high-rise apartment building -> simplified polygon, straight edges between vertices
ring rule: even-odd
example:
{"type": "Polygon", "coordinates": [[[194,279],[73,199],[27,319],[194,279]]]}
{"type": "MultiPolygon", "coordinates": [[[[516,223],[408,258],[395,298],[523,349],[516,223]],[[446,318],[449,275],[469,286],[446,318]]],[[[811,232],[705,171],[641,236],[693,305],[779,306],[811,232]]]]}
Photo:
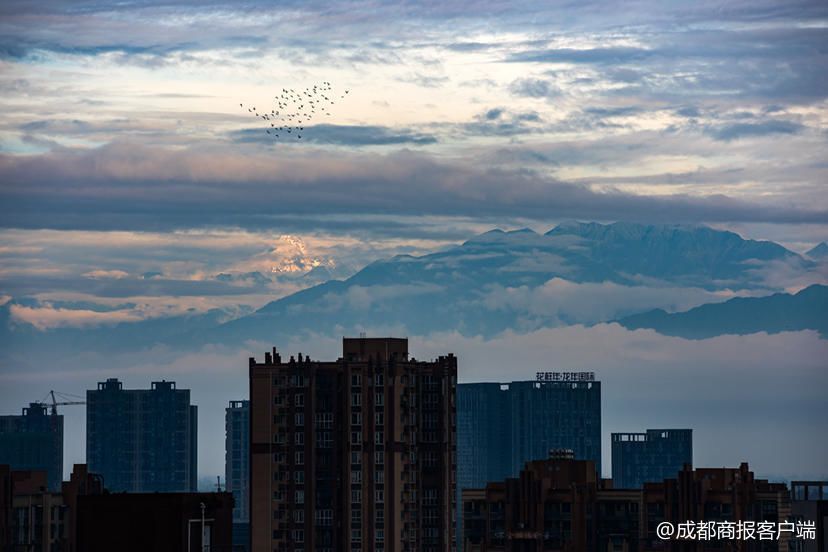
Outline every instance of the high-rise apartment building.
{"type": "Polygon", "coordinates": [[[250,361],[251,467],[251,542],[253,550],[334,551],[369,550],[447,552],[455,548],[455,397],[457,362],[452,354],[427,362],[409,358],[407,339],[379,338],[344,339],[342,358],[329,362],[312,361],[300,354],[284,362],[275,349],[265,354],[264,362],[250,361]]]}
{"type": "Polygon", "coordinates": [[[32,403],[22,410],[22,415],[12,415],[0,416],[0,464],[9,464],[13,470],[42,470],[47,472],[47,485],[50,491],[58,491],[62,481],[63,457],[63,434],[64,424],[62,415],[47,412],[47,406],[40,403],[32,403]]]}
{"type": "Polygon", "coordinates": [[[675,477],[685,464],[693,466],[692,429],[649,429],[644,433],[612,433],[612,473],[613,485],[617,488],[639,488],[646,482],[658,482],[675,477]]]}
{"type": "Polygon", "coordinates": [[[191,492],[197,489],[197,407],[190,404],[190,390],[177,389],[174,382],[152,382],[150,389],[125,389],[119,380],[112,378],[98,384],[97,390],[87,390],[87,460],[90,471],[102,475],[107,489],[113,492],[191,492]]]}
{"type": "MultiPolygon", "coordinates": [[[[462,489],[481,488],[491,481],[500,481],[517,476],[527,461],[547,458],[551,449],[570,449],[577,460],[590,460],[595,468],[601,470],[601,385],[591,372],[542,372],[537,374],[536,380],[505,383],[480,383],[460,384],[457,389],[458,459],[458,502],[462,489]]],[[[462,519],[457,523],[462,531],[462,519]]]]}
{"type": "Polygon", "coordinates": [[[245,523],[249,521],[249,448],[250,436],[249,413],[249,401],[244,400],[240,401],[231,401],[226,409],[225,426],[225,471],[226,491],[233,494],[235,504],[233,514],[233,523],[245,523]]]}

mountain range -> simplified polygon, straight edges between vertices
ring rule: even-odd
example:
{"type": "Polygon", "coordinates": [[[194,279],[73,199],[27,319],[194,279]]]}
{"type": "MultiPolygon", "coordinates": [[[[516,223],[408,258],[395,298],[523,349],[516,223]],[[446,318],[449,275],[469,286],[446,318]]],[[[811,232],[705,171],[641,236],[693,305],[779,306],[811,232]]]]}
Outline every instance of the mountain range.
{"type": "Polygon", "coordinates": [[[813,259],[824,259],[828,258],[828,243],[824,242],[818,243],[818,245],[806,252],[807,256],[813,259]]]}
{"type": "MultiPolygon", "coordinates": [[[[561,224],[542,235],[527,229],[506,232],[498,229],[475,236],[462,244],[422,256],[400,255],[371,263],[346,279],[326,281],[273,301],[250,313],[217,311],[87,328],[60,328],[43,331],[13,319],[9,309],[28,300],[15,298],[0,307],[0,343],[17,348],[40,347],[113,349],[146,347],[158,344],[174,347],[200,346],[209,343],[240,344],[250,340],[278,342],[300,334],[340,335],[361,331],[419,335],[447,331],[487,337],[507,331],[525,332],[544,327],[617,321],[628,327],[651,327],[684,336],[676,325],[706,318],[711,329],[686,335],[712,335],[732,328],[703,309],[700,314],[689,311],[686,317],[667,314],[708,303],[719,303],[735,294],[760,295],[782,291],[766,277],[780,266],[786,274],[807,277],[818,263],[773,242],[745,239],[735,233],[701,226],[577,223],[561,224]]],[[[773,316],[756,316],[753,325],[743,325],[745,331],[772,331],[776,328],[811,328],[811,322],[775,324],[773,316]]],[[[815,316],[796,295],[785,315],[790,318],[815,316]]],[[[768,309],[792,296],[780,295],[770,303],[755,303],[756,310],[768,309]]]]}
{"type": "Polygon", "coordinates": [[[629,329],[653,329],[662,334],[690,339],[705,339],[728,334],[742,335],[761,332],[774,333],[789,331],[816,330],[824,338],[828,339],[828,286],[814,284],[794,294],[779,293],[763,297],[739,297],[717,304],[706,304],[683,312],[669,313],[659,309],[623,318],[618,323],[629,329]]]}

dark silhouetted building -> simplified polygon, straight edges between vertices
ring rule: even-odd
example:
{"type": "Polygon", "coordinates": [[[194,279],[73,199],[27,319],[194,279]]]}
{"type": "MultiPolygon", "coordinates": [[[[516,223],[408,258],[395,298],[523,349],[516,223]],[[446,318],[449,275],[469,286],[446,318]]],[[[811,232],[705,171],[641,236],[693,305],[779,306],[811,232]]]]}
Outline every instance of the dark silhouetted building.
{"type": "MultiPolygon", "coordinates": [[[[590,460],[598,470],[601,465],[601,383],[594,380],[594,374],[582,372],[548,373],[537,373],[537,380],[506,383],[482,383],[460,384],[457,389],[457,456],[458,503],[463,489],[484,487],[489,481],[498,481],[517,476],[527,461],[547,458],[550,449],[572,449],[576,459],[590,460]]],[[[458,531],[462,530],[462,520],[458,520],[458,531]]]]}
{"type": "Polygon", "coordinates": [[[233,498],[230,493],[118,493],[80,496],[78,500],[78,551],[87,552],[196,552],[230,552],[232,548],[232,526],[233,498]]]}
{"type": "Polygon", "coordinates": [[[232,493],[234,500],[233,522],[234,526],[233,536],[234,542],[240,549],[245,549],[249,540],[249,459],[250,428],[249,419],[249,400],[231,401],[226,409],[225,426],[225,469],[226,491],[232,493]]]}
{"type": "Polygon", "coordinates": [[[174,382],[153,382],[150,389],[126,390],[116,378],[98,384],[97,390],[87,390],[87,461],[91,472],[102,474],[107,489],[113,492],[182,492],[195,491],[197,486],[197,407],[190,404],[190,391],[177,389],[174,382]]]}
{"type": "Polygon", "coordinates": [[[762,551],[789,551],[789,535],[773,541],[730,541],[708,540],[690,541],[662,540],[656,537],[656,528],[660,522],[713,521],[771,521],[777,524],[790,518],[790,501],[786,486],[755,479],[745,463],[738,468],[702,469],[692,470],[689,466],[677,473],[677,477],[635,489],[614,489],[610,480],[598,480],[593,462],[573,459],[557,450],[550,459],[529,462],[517,477],[490,483],[483,488],[463,490],[464,548],[465,552],[502,551],[539,552],[544,551],[602,552],[608,550],[633,551],[705,551],[719,550],[762,551]]]}
{"type": "Polygon", "coordinates": [[[692,429],[650,429],[643,433],[612,433],[612,478],[614,488],[639,488],[646,482],[659,482],[676,476],[686,464],[693,466],[692,429]]]}
{"type": "Polygon", "coordinates": [[[426,363],[409,357],[407,340],[388,338],[343,339],[342,358],[329,362],[312,361],[300,354],[284,362],[274,348],[260,364],[250,359],[251,465],[251,550],[289,550],[340,551],[367,550],[447,552],[455,548],[455,398],[457,359],[451,354],[426,363]]]}
{"type": "Polygon", "coordinates": [[[62,483],[60,492],[50,492],[46,487],[46,471],[12,471],[8,465],[0,465],[0,550],[12,552],[184,552],[193,551],[230,552],[232,548],[232,517],[233,499],[230,493],[127,493],[109,494],[103,487],[103,480],[99,475],[89,473],[86,465],[75,465],[70,480],[62,483]]]}
{"type": "Polygon", "coordinates": [[[87,494],[100,494],[103,490],[101,478],[88,472],[85,465],[75,465],[70,480],[60,485],[60,492],[53,492],[47,489],[47,473],[43,471],[13,470],[7,465],[0,465],[0,550],[19,552],[73,552],[78,550],[76,538],[78,497],[87,494]]]}
{"type": "Polygon", "coordinates": [[[9,464],[13,470],[43,470],[47,472],[47,486],[49,490],[58,491],[62,481],[63,459],[63,415],[49,414],[45,405],[38,403],[31,403],[28,408],[24,408],[21,415],[12,415],[0,416],[0,464],[9,464]]]}
{"type": "Polygon", "coordinates": [[[790,552],[828,552],[828,481],[791,481],[791,521],[798,522],[814,522],[816,539],[812,540],[792,540],[790,552]]]}

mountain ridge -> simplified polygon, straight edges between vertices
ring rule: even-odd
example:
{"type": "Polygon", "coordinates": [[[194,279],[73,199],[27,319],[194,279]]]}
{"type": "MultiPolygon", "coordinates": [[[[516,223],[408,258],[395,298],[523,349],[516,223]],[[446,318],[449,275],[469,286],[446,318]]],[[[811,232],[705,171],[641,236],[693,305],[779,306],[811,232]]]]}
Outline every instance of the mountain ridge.
{"type": "Polygon", "coordinates": [[[474,236],[460,244],[420,256],[403,254],[372,262],[345,279],[330,279],[267,303],[254,311],[228,320],[227,313],[213,312],[208,315],[121,323],[100,328],[39,330],[6,322],[0,330],[0,342],[15,344],[15,333],[29,341],[45,336],[66,346],[82,333],[82,342],[142,346],[198,346],[209,343],[238,344],[251,340],[272,341],[303,333],[339,335],[343,333],[385,328],[417,335],[446,331],[490,337],[508,330],[526,332],[545,327],[606,322],[661,307],[676,311],[716,300],[722,290],[751,293],[779,291],[763,277],[763,268],[783,263],[789,273],[803,275],[817,264],[773,242],[742,239],[738,234],[702,226],[580,223],[564,223],[542,234],[527,228],[507,231],[497,228],[474,236]]]}
{"type": "Polygon", "coordinates": [[[736,297],[721,303],[703,305],[681,312],[669,313],[660,308],[623,318],[616,322],[630,330],[652,329],[663,335],[693,339],[706,339],[723,335],[744,335],[762,332],[771,334],[789,331],[816,330],[824,338],[828,338],[828,285],[813,284],[794,294],[778,293],[762,297],[736,297]]]}

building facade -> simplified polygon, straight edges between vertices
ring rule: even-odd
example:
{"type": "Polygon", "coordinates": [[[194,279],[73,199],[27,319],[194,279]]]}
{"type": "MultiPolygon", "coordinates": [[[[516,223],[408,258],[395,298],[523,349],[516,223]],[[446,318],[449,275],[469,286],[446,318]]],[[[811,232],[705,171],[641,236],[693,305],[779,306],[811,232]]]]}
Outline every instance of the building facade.
{"type": "Polygon", "coordinates": [[[447,552],[454,550],[456,427],[455,399],[457,359],[451,354],[426,363],[409,357],[407,339],[386,338],[344,338],[342,358],[329,362],[312,361],[300,354],[284,362],[275,349],[265,354],[264,363],[250,359],[251,476],[250,501],[252,550],[333,551],[369,550],[447,552]]]}
{"type": "Polygon", "coordinates": [[[232,493],[235,501],[233,516],[234,523],[247,523],[249,519],[249,451],[250,434],[249,415],[249,401],[244,400],[240,401],[231,401],[226,409],[225,426],[225,471],[226,491],[232,493]]]}
{"type": "Polygon", "coordinates": [[[614,488],[639,488],[646,482],[658,482],[675,477],[685,464],[693,466],[692,429],[649,429],[644,433],[612,433],[611,439],[612,447],[612,478],[614,488]]]}
{"type": "Polygon", "coordinates": [[[226,409],[225,422],[225,471],[226,491],[232,494],[234,499],[233,520],[233,535],[234,551],[242,552],[249,549],[249,489],[250,475],[249,470],[250,446],[249,400],[231,401],[226,409]]]}
{"type": "MultiPolygon", "coordinates": [[[[527,461],[547,458],[551,449],[571,449],[578,460],[590,460],[598,470],[601,465],[601,385],[591,373],[539,373],[536,381],[524,381],[508,383],[474,383],[457,385],[457,407],[458,503],[463,489],[481,488],[491,481],[498,481],[517,476],[527,461]]],[[[462,531],[462,520],[458,520],[458,531],[462,531]]]]}
{"type": "Polygon", "coordinates": [[[815,526],[815,539],[808,541],[791,541],[790,552],[828,552],[828,481],[791,481],[791,520],[795,522],[813,522],[815,526]]]}
{"type": "Polygon", "coordinates": [[[46,489],[46,472],[11,470],[8,465],[0,465],[0,550],[14,552],[179,552],[192,551],[231,552],[232,548],[232,518],[233,496],[229,493],[108,493],[104,488],[103,477],[89,472],[86,465],[75,464],[69,481],[63,482],[58,493],[46,489]]]}
{"type": "Polygon", "coordinates": [[[86,465],[76,464],[69,481],[61,483],[59,492],[47,489],[47,472],[38,470],[13,470],[7,465],[0,465],[0,550],[16,552],[75,552],[80,550],[77,545],[77,504],[79,496],[87,494],[99,494],[103,492],[101,477],[87,472],[86,465]]]}
{"type": "Polygon", "coordinates": [[[90,471],[103,475],[107,490],[114,492],[194,492],[197,487],[197,407],[190,404],[190,390],[177,389],[174,382],[152,382],[150,389],[125,389],[116,378],[98,384],[97,390],[87,390],[87,460],[90,471]]]}
{"type": "Polygon", "coordinates": [[[62,480],[63,460],[63,433],[64,425],[63,416],[48,412],[46,405],[39,403],[31,403],[28,408],[24,408],[21,415],[12,415],[0,416],[0,464],[9,464],[13,470],[44,470],[47,474],[47,487],[52,491],[59,491],[62,480]]]}
{"type": "Polygon", "coordinates": [[[768,521],[777,524],[791,519],[790,496],[786,486],[756,479],[745,463],[738,468],[691,469],[688,465],[673,478],[636,489],[614,489],[610,480],[598,480],[593,462],[558,456],[545,460],[529,462],[517,477],[490,483],[483,488],[463,490],[463,547],[469,552],[510,551],[532,552],[551,551],[593,552],[615,550],[626,552],[674,551],[691,552],[722,551],[789,551],[791,543],[790,534],[771,540],[661,540],[655,531],[661,522],[670,522],[674,527],[683,522],[709,522],[768,521]]]}

